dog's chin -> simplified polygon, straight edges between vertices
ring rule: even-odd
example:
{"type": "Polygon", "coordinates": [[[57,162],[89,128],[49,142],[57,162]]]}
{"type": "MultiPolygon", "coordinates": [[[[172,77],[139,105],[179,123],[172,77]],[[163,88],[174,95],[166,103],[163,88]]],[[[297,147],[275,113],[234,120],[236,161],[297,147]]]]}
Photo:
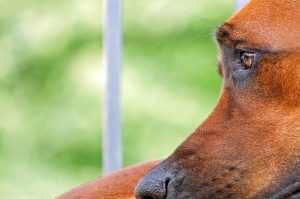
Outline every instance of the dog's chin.
{"type": "Polygon", "coordinates": [[[276,194],[269,198],[270,199],[300,199],[300,181],[298,181],[293,183],[292,183],[284,188],[279,190],[276,194]]]}

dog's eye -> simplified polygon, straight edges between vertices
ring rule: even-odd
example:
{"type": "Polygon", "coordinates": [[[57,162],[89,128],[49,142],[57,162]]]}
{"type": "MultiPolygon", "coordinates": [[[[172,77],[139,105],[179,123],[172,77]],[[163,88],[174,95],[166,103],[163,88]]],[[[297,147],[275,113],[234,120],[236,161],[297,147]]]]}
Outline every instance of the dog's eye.
{"type": "Polygon", "coordinates": [[[243,82],[247,79],[255,72],[260,60],[261,60],[263,54],[262,53],[259,49],[242,49],[234,48],[224,45],[223,53],[222,62],[224,77],[228,77],[232,75],[232,79],[233,78],[235,82],[243,82]]]}
{"type": "Polygon", "coordinates": [[[244,65],[245,69],[251,69],[253,67],[255,59],[255,55],[254,53],[246,52],[242,52],[244,51],[240,52],[240,60],[243,67],[244,65]]]}

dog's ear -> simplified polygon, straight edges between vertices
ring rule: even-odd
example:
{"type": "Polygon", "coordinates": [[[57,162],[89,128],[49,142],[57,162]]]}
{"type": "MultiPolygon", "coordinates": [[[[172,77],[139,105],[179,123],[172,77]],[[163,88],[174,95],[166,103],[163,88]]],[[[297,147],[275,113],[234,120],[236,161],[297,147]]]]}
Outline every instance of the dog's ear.
{"type": "Polygon", "coordinates": [[[118,198],[123,199],[134,198],[134,190],[137,183],[140,178],[141,178],[161,161],[153,161],[150,162],[130,167],[114,173],[92,181],[61,195],[56,199],[113,199],[118,198]]]}

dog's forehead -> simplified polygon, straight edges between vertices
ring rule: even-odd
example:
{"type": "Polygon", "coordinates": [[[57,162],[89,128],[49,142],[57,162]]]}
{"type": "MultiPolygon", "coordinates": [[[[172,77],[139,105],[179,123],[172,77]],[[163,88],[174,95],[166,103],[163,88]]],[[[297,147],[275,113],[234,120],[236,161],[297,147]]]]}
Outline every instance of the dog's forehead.
{"type": "Polygon", "coordinates": [[[227,23],[231,28],[230,34],[233,39],[246,41],[255,48],[265,48],[276,51],[295,51],[300,49],[300,0],[252,0],[249,4],[232,17],[227,23]]]}

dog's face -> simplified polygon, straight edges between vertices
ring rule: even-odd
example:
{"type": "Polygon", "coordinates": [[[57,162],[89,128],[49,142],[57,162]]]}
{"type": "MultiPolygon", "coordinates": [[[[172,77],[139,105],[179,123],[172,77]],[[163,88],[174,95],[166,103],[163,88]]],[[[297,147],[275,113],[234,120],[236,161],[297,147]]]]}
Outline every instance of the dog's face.
{"type": "Polygon", "coordinates": [[[137,198],[145,199],[194,198],[206,199],[213,198],[233,198],[237,199],[246,198],[300,198],[300,0],[254,0],[216,31],[216,35],[220,51],[220,59],[219,70],[223,80],[222,94],[215,109],[209,117],[184,143],[179,146],[173,154],[142,179],[136,189],[137,198]]]}

